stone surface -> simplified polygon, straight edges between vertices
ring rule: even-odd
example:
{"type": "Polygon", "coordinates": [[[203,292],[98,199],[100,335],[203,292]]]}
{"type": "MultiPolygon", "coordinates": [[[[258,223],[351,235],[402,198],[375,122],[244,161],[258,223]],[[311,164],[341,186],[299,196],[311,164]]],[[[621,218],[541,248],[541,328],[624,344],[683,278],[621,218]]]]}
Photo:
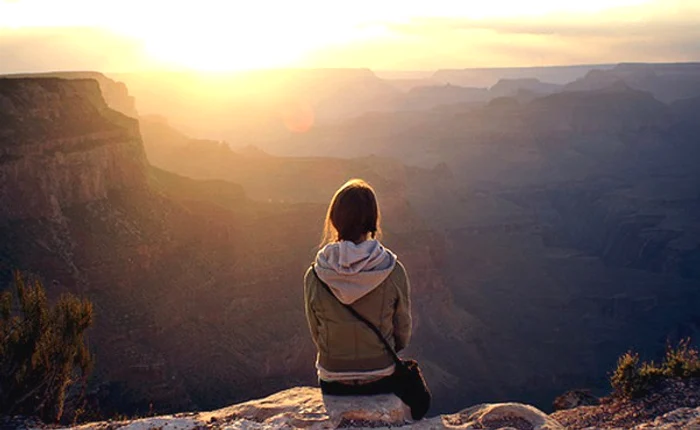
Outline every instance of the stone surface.
{"type": "Polygon", "coordinates": [[[633,428],[636,430],[649,429],[660,430],[693,429],[700,429],[700,408],[680,408],[676,410],[665,414],[657,418],[652,422],[639,425],[633,428]]]}
{"type": "Polygon", "coordinates": [[[388,425],[404,425],[410,418],[410,410],[400,399],[393,395],[388,394],[386,395],[381,395],[362,397],[323,396],[323,401],[328,415],[331,422],[341,424],[346,423],[350,424],[367,422],[374,423],[385,423],[388,425]]]}
{"type": "Polygon", "coordinates": [[[265,398],[250,401],[210,412],[178,414],[116,422],[100,422],[87,424],[74,428],[82,430],[137,430],[156,429],[183,430],[209,428],[245,430],[302,429],[319,430],[341,428],[401,428],[419,430],[458,429],[558,430],[568,428],[578,428],[586,430],[675,430],[700,428],[700,407],[694,408],[682,407],[644,422],[625,426],[601,424],[587,427],[575,426],[564,426],[554,418],[531,406],[517,403],[481,404],[467,408],[458,413],[432,417],[417,422],[403,421],[404,406],[395,396],[385,395],[368,397],[342,398],[330,396],[323,397],[317,388],[298,387],[277,393],[265,398]]]}
{"type": "Polygon", "coordinates": [[[229,421],[233,419],[244,419],[249,421],[267,424],[278,424],[285,423],[298,428],[317,427],[359,426],[366,425],[374,427],[380,425],[405,425],[407,414],[407,407],[394,395],[385,395],[358,397],[321,396],[319,388],[301,387],[280,392],[263,399],[255,400],[208,413],[200,414],[199,418],[205,421],[229,421]]]}
{"type": "Polygon", "coordinates": [[[692,379],[685,381],[672,379],[660,382],[643,397],[633,399],[629,399],[610,396],[601,398],[598,405],[592,406],[582,406],[567,410],[561,410],[550,415],[567,428],[572,430],[589,429],[675,428],[691,428],[697,420],[700,409],[700,380],[692,379]],[[677,424],[681,427],[671,427],[677,424]]]}
{"type": "Polygon", "coordinates": [[[557,421],[549,417],[541,411],[531,406],[517,403],[504,403],[500,404],[487,404],[477,405],[466,409],[456,414],[446,415],[442,417],[445,427],[455,427],[471,429],[489,429],[512,428],[520,430],[544,430],[565,429],[557,421]]]}
{"type": "Polygon", "coordinates": [[[234,429],[283,429],[298,428],[318,430],[350,427],[355,428],[397,427],[422,430],[455,428],[470,429],[556,430],[564,428],[557,422],[532,406],[514,403],[476,405],[453,415],[438,416],[416,422],[407,419],[408,409],[399,399],[392,395],[356,397],[323,396],[318,388],[298,387],[274,394],[268,397],[247,402],[214,411],[195,414],[174,415],[119,422],[103,422],[86,424],[77,428],[84,430],[124,429],[137,430],[152,428],[171,429],[217,428],[234,429]]]}

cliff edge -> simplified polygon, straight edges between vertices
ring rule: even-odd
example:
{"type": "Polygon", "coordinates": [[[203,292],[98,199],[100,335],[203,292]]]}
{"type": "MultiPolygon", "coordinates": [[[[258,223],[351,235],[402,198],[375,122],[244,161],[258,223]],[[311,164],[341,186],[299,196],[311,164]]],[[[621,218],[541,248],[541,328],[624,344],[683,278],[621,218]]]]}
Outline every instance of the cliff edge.
{"type": "Polygon", "coordinates": [[[0,219],[13,219],[31,217],[56,216],[61,207],[105,197],[107,192],[114,189],[139,187],[145,185],[147,164],[137,121],[109,108],[102,97],[98,83],[94,80],[84,80],[1,78],[0,83],[0,162],[0,201],[7,202],[0,209],[0,219]]]}
{"type": "Polygon", "coordinates": [[[441,415],[415,422],[409,421],[407,409],[399,399],[392,395],[383,395],[368,397],[347,397],[323,396],[318,388],[298,387],[282,391],[265,398],[254,400],[209,412],[187,413],[121,421],[106,421],[85,424],[75,428],[83,430],[199,429],[208,428],[244,429],[250,430],[295,429],[373,428],[382,427],[425,430],[432,429],[484,429],[525,430],[581,429],[592,430],[667,430],[700,428],[700,409],[696,401],[700,382],[695,380],[685,381],[676,380],[667,382],[644,398],[633,400],[610,397],[602,398],[600,405],[575,407],[548,415],[532,406],[516,403],[479,404],[452,414],[441,415]]]}
{"type": "Polygon", "coordinates": [[[356,428],[396,427],[410,429],[446,429],[451,428],[478,429],[556,430],[565,428],[556,421],[534,407],[517,403],[483,404],[470,407],[457,413],[433,417],[413,423],[406,419],[407,411],[402,402],[392,394],[367,397],[349,397],[323,396],[318,388],[298,387],[277,393],[265,398],[247,402],[210,412],[172,415],[117,422],[101,422],[86,424],[75,428],[83,430],[95,430],[118,429],[130,430],[159,428],[176,429],[226,428],[231,429],[306,429],[315,430],[351,427],[356,428]]]}

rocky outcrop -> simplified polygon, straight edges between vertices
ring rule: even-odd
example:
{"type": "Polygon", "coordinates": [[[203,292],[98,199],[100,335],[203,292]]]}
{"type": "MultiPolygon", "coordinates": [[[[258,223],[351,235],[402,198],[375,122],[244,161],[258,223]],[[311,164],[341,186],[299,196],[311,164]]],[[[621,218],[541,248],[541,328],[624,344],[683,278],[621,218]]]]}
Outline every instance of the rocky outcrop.
{"type": "Polygon", "coordinates": [[[104,198],[110,190],[139,187],[145,184],[146,161],[136,120],[127,117],[109,108],[102,97],[98,84],[95,80],[30,79],[0,79],[0,119],[2,123],[0,130],[0,200],[7,203],[0,208],[0,219],[53,216],[61,207],[104,198]]]}
{"type": "Polygon", "coordinates": [[[645,423],[634,427],[633,430],[666,430],[689,429],[695,429],[700,428],[700,408],[680,408],[659,417],[649,423],[645,423]]]}
{"type": "Polygon", "coordinates": [[[647,429],[662,430],[700,428],[699,384],[697,379],[684,380],[666,380],[641,398],[629,399],[611,396],[598,399],[583,391],[577,389],[558,398],[572,408],[548,415],[533,407],[522,403],[499,403],[474,405],[456,413],[433,416],[417,422],[411,420],[407,407],[393,395],[358,397],[323,396],[317,388],[299,387],[290,389],[259,399],[208,412],[179,414],[132,420],[88,423],[77,428],[85,430],[173,428],[182,429],[220,428],[249,429],[305,429],[314,430],[344,428],[371,428],[382,427],[412,429],[459,429],[572,430],[598,430],[647,429]]]}
{"type": "Polygon", "coordinates": [[[589,390],[571,390],[559,396],[554,400],[553,405],[555,410],[566,410],[575,408],[581,406],[597,405],[599,401],[596,397],[591,394],[589,390]]]}
{"type": "Polygon", "coordinates": [[[600,398],[600,405],[590,406],[583,406],[572,409],[555,412],[550,416],[562,424],[568,429],[574,430],[609,429],[653,429],[657,430],[674,429],[696,429],[700,423],[700,382],[696,378],[688,380],[671,379],[660,382],[643,396],[635,399],[620,398],[612,396],[600,398]]]}
{"type": "Polygon", "coordinates": [[[299,387],[277,393],[266,398],[252,401],[210,412],[174,415],[119,422],[102,422],[83,425],[77,428],[84,430],[167,428],[187,429],[204,428],[261,429],[311,429],[316,430],[352,427],[357,428],[382,427],[431,430],[456,428],[470,429],[558,430],[563,428],[559,423],[534,407],[517,403],[487,404],[477,405],[454,414],[438,416],[414,422],[407,418],[407,410],[401,401],[392,395],[344,398],[332,396],[323,396],[317,388],[299,387]]]}
{"type": "Polygon", "coordinates": [[[99,72],[85,71],[74,71],[72,72],[56,72],[42,73],[16,74],[0,76],[0,78],[30,78],[34,79],[43,78],[55,78],[73,80],[81,80],[88,79],[97,81],[104,99],[109,107],[123,114],[133,118],[139,117],[135,105],[135,98],[129,94],[127,86],[122,82],[114,80],[99,72]]]}

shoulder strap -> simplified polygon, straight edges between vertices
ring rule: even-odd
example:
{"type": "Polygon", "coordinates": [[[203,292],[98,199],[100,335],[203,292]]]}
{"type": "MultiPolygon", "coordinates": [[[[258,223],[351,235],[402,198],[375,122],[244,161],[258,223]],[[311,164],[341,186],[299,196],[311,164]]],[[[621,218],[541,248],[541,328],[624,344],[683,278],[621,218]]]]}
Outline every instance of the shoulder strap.
{"type": "Polygon", "coordinates": [[[376,326],[359,313],[351,306],[340,302],[332,292],[327,284],[322,280],[320,278],[316,272],[315,268],[312,264],[311,268],[314,274],[321,284],[331,296],[335,298],[342,305],[355,317],[362,322],[373,331],[383,344],[396,364],[400,364],[401,362],[400,358],[376,326]]]}

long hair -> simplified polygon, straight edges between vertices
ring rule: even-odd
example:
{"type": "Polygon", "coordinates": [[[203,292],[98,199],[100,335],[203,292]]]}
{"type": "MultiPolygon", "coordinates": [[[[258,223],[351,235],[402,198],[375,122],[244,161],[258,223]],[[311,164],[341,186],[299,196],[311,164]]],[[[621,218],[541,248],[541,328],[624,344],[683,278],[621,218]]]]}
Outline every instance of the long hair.
{"type": "Polygon", "coordinates": [[[325,219],[321,247],[333,242],[345,240],[357,243],[362,241],[369,235],[373,238],[379,238],[381,234],[380,225],[381,216],[375,192],[371,186],[362,179],[352,179],[339,188],[334,195],[329,205],[325,219]]]}

